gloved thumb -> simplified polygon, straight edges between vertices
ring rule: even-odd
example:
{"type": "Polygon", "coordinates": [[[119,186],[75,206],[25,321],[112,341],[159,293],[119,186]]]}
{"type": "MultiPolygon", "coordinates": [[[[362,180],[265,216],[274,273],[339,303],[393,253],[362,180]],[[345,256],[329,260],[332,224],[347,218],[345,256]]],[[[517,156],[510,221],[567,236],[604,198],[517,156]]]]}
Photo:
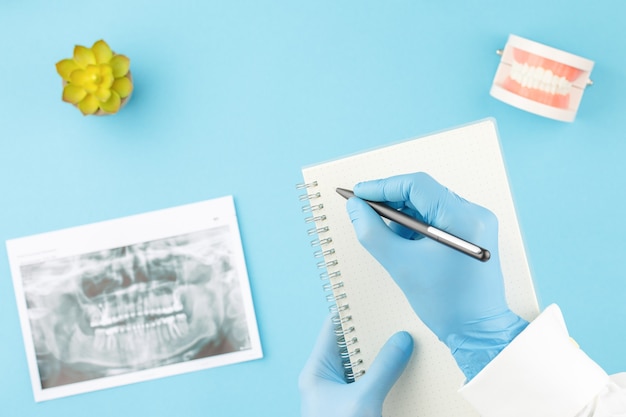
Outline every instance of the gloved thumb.
{"type": "Polygon", "coordinates": [[[386,251],[388,252],[393,240],[404,240],[393,232],[376,212],[363,200],[357,197],[348,199],[346,207],[358,240],[376,259],[384,265],[386,251]]]}
{"type": "Polygon", "coordinates": [[[364,386],[370,400],[382,403],[391,389],[403,372],[411,357],[414,345],[413,339],[409,333],[405,332],[399,332],[392,335],[380,351],[374,361],[359,382],[364,386]]]}

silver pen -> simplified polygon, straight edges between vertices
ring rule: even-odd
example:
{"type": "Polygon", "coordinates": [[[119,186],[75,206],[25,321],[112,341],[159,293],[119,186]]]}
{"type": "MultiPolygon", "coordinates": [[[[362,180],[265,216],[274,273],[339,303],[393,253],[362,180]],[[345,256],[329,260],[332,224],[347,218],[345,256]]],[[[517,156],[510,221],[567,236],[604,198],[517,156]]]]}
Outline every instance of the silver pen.
{"type": "MultiPolygon", "coordinates": [[[[490,252],[486,249],[480,247],[476,245],[435,227],[422,222],[383,203],[379,202],[375,202],[362,199],[381,216],[419,233],[427,237],[481,261],[486,263],[490,258],[490,252]]],[[[347,199],[355,196],[352,190],[337,188],[336,191],[342,196],[347,199]]]]}

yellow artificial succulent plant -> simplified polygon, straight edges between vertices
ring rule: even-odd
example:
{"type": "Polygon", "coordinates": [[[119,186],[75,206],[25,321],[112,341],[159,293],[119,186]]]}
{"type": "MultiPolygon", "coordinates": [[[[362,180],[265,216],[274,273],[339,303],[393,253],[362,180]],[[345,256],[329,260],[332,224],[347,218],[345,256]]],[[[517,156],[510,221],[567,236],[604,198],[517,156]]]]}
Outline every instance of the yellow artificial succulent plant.
{"type": "Polygon", "coordinates": [[[99,40],[90,48],[78,45],[75,46],[72,58],[62,60],[56,63],[57,72],[63,79],[63,100],[76,106],[85,115],[92,115],[113,114],[119,111],[122,105],[129,99],[133,89],[129,58],[123,55],[115,54],[104,40],[99,40]]]}

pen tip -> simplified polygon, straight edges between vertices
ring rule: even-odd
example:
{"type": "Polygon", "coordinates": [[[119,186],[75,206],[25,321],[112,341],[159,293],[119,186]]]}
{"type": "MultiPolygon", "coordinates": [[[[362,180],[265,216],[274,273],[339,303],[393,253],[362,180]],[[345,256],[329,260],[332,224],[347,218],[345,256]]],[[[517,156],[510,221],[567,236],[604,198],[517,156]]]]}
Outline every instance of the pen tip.
{"type": "Polygon", "coordinates": [[[336,192],[342,196],[347,199],[354,196],[354,193],[350,190],[342,188],[336,188],[336,192]]]}

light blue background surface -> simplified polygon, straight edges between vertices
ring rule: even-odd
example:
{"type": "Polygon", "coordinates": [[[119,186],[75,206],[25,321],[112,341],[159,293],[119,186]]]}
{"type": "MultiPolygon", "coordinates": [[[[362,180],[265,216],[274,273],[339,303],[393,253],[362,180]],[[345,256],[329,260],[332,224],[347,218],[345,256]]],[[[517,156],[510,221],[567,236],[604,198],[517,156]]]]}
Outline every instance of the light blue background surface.
{"type": "Polygon", "coordinates": [[[492,116],[497,120],[522,230],[542,307],[558,301],[573,334],[584,350],[610,373],[625,370],[624,347],[626,343],[625,204],[626,32],[623,21],[626,5],[622,0],[572,1],[539,0],[515,1],[250,1],[198,2],[110,1],[104,2],[3,0],[0,13],[0,241],[231,194],[235,197],[265,357],[261,360],[152,381],[36,404],[33,399],[6,251],[0,251],[0,413],[4,416],[113,416],[298,415],[297,375],[308,355],[327,310],[293,185],[301,181],[300,166],[492,116]],[[576,122],[570,124],[549,120],[515,109],[490,97],[488,93],[499,59],[494,50],[503,47],[510,32],[595,60],[594,86],[585,92],[576,122]],[[136,89],[127,107],[113,117],[87,117],[61,100],[61,82],[53,64],[71,55],[74,44],[90,45],[101,38],[130,58],[136,89]]]}

